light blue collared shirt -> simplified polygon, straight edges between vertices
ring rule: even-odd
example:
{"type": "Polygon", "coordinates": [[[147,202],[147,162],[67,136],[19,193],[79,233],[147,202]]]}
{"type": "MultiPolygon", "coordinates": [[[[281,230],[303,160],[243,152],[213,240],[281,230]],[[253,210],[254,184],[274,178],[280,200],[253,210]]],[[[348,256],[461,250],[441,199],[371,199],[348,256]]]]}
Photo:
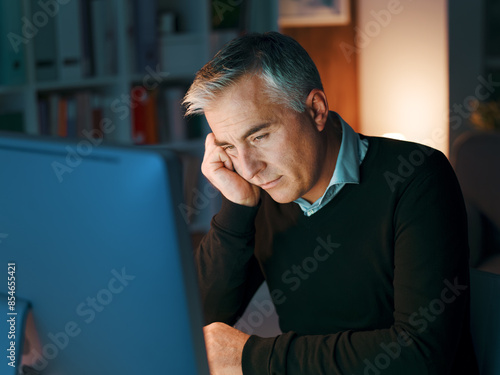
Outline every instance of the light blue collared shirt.
{"type": "Polygon", "coordinates": [[[359,184],[360,180],[359,173],[359,168],[368,150],[368,140],[360,138],[359,134],[354,131],[339,115],[333,112],[340,120],[342,128],[342,137],[341,144],[334,172],[329,184],[324,194],[318,200],[311,204],[301,197],[294,201],[298,204],[306,216],[311,216],[332,200],[347,183],[359,184]]]}

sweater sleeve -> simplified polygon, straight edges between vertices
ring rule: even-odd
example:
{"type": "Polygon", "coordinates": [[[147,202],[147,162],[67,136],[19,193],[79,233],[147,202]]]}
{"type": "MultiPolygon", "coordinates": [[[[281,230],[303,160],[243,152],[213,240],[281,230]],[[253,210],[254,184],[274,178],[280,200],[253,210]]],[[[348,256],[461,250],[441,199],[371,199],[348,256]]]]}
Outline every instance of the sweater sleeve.
{"type": "Polygon", "coordinates": [[[263,281],[263,277],[254,255],[255,231],[254,221],[259,207],[247,207],[230,202],[223,197],[221,209],[211,222],[211,228],[194,253],[203,308],[205,316],[205,323],[220,322],[233,325],[238,317],[244,310],[253,295],[263,281]]]}
{"type": "Polygon", "coordinates": [[[393,219],[394,231],[394,323],[388,328],[369,331],[346,331],[325,335],[300,335],[294,332],[288,332],[273,338],[250,337],[244,348],[242,363],[244,375],[286,374],[389,375],[441,375],[448,374],[456,353],[466,315],[468,303],[468,254],[466,216],[461,192],[452,169],[444,155],[437,152],[431,158],[432,169],[412,178],[399,193],[393,219]]]}

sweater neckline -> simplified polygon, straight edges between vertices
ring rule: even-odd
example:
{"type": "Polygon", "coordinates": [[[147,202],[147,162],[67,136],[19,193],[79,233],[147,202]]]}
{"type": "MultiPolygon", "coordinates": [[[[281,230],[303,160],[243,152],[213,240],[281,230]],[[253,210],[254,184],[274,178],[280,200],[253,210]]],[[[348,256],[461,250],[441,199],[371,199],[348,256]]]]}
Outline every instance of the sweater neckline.
{"type": "Polygon", "coordinates": [[[360,169],[360,180],[359,184],[346,184],[338,193],[335,197],[317,212],[310,216],[305,215],[297,204],[293,202],[288,203],[293,205],[292,210],[293,214],[298,216],[298,222],[309,227],[312,226],[318,222],[322,222],[329,213],[328,207],[338,204],[347,195],[351,192],[351,190],[363,184],[366,179],[371,175],[372,171],[371,165],[378,151],[379,143],[379,137],[364,136],[360,133],[360,137],[368,139],[369,143],[368,149],[365,157],[359,167],[360,169]]]}

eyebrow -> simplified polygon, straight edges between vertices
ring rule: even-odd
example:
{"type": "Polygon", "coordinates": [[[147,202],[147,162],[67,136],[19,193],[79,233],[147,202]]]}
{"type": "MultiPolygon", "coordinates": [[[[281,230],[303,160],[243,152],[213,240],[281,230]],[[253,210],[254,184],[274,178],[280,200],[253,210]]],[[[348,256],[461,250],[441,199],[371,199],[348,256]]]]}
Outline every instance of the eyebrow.
{"type": "MultiPolygon", "coordinates": [[[[265,124],[260,124],[252,127],[246,131],[240,139],[244,140],[253,134],[258,132],[271,126],[271,123],[263,123],[265,124]]],[[[215,144],[220,147],[230,145],[228,142],[215,140],[215,144]]]]}

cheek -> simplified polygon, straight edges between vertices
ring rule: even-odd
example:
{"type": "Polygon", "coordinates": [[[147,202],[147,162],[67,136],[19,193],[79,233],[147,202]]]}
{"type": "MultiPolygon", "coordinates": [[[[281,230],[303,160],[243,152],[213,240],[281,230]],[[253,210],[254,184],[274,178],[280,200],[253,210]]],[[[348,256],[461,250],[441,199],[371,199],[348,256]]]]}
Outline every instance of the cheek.
{"type": "Polygon", "coordinates": [[[295,151],[295,150],[288,149],[287,151],[276,152],[274,156],[274,164],[269,165],[271,170],[277,174],[281,174],[286,176],[291,181],[298,183],[304,179],[307,171],[306,163],[307,157],[305,160],[303,154],[295,151]]]}
{"type": "Polygon", "coordinates": [[[275,143],[266,148],[263,152],[267,164],[269,168],[273,169],[273,171],[288,174],[296,175],[299,170],[303,167],[301,166],[310,160],[310,156],[308,154],[308,150],[304,150],[292,142],[284,140],[283,142],[275,143]]]}
{"type": "Polygon", "coordinates": [[[318,157],[317,153],[314,147],[312,145],[295,149],[293,153],[290,156],[289,166],[292,173],[293,173],[296,180],[301,182],[302,187],[310,186],[317,179],[320,166],[322,162],[318,157]]]}

